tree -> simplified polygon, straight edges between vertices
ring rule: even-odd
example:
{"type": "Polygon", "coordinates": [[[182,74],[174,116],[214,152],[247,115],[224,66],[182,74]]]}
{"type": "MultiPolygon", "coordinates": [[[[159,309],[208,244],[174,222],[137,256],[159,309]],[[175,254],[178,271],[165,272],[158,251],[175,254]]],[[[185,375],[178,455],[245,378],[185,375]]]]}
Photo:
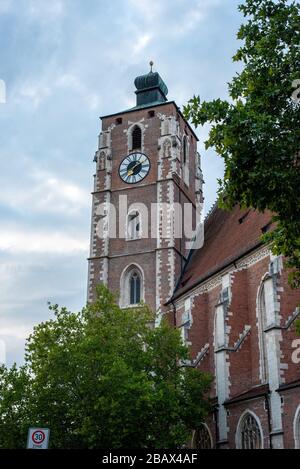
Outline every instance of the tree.
{"type": "Polygon", "coordinates": [[[1,366],[0,369],[0,448],[14,448],[18,449],[23,447],[26,443],[26,437],[28,429],[29,419],[28,413],[29,407],[29,392],[30,376],[25,366],[19,369],[15,366],[8,370],[5,366],[1,366]]]}
{"type": "Polygon", "coordinates": [[[211,102],[201,102],[199,95],[190,100],[184,111],[185,115],[196,126],[208,123],[212,125],[206,147],[213,147],[225,161],[225,174],[223,180],[219,181],[220,206],[230,209],[237,205],[262,211],[268,209],[274,213],[275,228],[265,236],[265,241],[270,243],[274,254],[283,254],[287,259],[287,267],[291,269],[290,278],[292,286],[300,287],[300,135],[299,114],[300,90],[295,89],[300,83],[300,3],[288,0],[246,0],[239,8],[247,20],[241,27],[237,37],[244,42],[232,59],[236,62],[242,61],[244,65],[242,72],[235,76],[229,86],[230,102],[217,99],[211,102]]]}
{"type": "MultiPolygon", "coordinates": [[[[97,300],[78,313],[72,313],[56,305],[50,307],[56,317],[37,326],[27,343],[25,376],[28,382],[26,393],[27,399],[22,404],[25,414],[20,430],[25,444],[28,426],[43,426],[51,428],[51,448],[180,448],[188,440],[191,430],[199,426],[209,410],[209,402],[205,397],[210,388],[211,378],[195,369],[185,367],[180,364],[188,359],[188,351],[181,341],[179,332],[164,322],[160,327],[153,328],[153,316],[146,306],[123,310],[115,303],[113,295],[103,285],[97,288],[97,300]]],[[[4,401],[1,410],[2,428],[11,431],[4,401]]],[[[3,446],[14,447],[14,440],[0,441],[3,446]]],[[[22,394],[16,394],[17,408],[21,407],[22,394]]],[[[13,381],[8,378],[11,395],[15,388],[13,381]]]]}

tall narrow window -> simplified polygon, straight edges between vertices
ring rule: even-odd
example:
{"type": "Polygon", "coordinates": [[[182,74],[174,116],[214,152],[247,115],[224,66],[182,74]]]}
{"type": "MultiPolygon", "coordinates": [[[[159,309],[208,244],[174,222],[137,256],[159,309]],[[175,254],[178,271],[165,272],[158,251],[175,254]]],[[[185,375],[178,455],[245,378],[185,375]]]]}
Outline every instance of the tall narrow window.
{"type": "Polygon", "coordinates": [[[132,305],[136,305],[140,303],[141,301],[141,279],[137,272],[133,272],[131,275],[130,280],[130,304],[132,305]]]}
{"type": "Polygon", "coordinates": [[[142,270],[139,266],[135,265],[129,265],[123,272],[120,279],[120,305],[122,308],[126,308],[130,306],[134,306],[140,304],[145,299],[144,275],[142,270]]]}
{"type": "Polygon", "coordinates": [[[132,133],[132,150],[141,150],[142,146],[142,132],[140,127],[136,125],[133,130],[132,133]]]}
{"type": "Polygon", "coordinates": [[[266,337],[265,330],[267,326],[266,304],[265,299],[265,288],[264,283],[260,289],[258,305],[259,325],[259,335],[260,355],[260,359],[261,381],[264,383],[268,381],[268,363],[267,356],[266,337]]]}
{"type": "Polygon", "coordinates": [[[188,148],[187,147],[187,137],[185,136],[183,140],[183,164],[186,165],[187,163],[188,148]]]}
{"type": "Polygon", "coordinates": [[[188,187],[189,185],[189,154],[188,141],[186,136],[184,136],[183,141],[183,172],[184,182],[188,187]]]}
{"type": "Polygon", "coordinates": [[[262,449],[263,445],[262,440],[262,436],[260,428],[258,423],[255,417],[251,413],[247,413],[243,418],[240,423],[239,434],[239,440],[240,438],[239,445],[240,449],[249,450],[262,449]]]}
{"type": "Polygon", "coordinates": [[[135,211],[131,212],[128,216],[127,229],[127,239],[130,240],[135,240],[140,238],[141,236],[141,229],[140,216],[139,212],[135,211]]]}

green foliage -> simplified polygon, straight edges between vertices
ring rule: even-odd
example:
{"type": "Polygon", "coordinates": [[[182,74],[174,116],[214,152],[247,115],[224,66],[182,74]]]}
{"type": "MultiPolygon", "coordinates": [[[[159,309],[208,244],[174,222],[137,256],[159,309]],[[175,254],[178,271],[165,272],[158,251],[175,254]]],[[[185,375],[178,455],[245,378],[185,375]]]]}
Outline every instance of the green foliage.
{"type": "Polygon", "coordinates": [[[43,426],[51,428],[51,448],[180,448],[187,440],[192,429],[200,425],[209,410],[209,404],[205,397],[210,387],[211,377],[191,368],[181,367],[180,363],[188,358],[188,351],[182,344],[179,332],[164,322],[157,328],[153,327],[153,315],[145,306],[124,310],[118,307],[112,294],[103,286],[98,286],[97,300],[79,313],[75,314],[57,306],[50,306],[56,318],[37,326],[27,343],[26,356],[27,368],[22,369],[2,370],[3,375],[0,398],[1,433],[9,434],[11,438],[0,440],[0,447],[15,448],[15,437],[26,444],[26,433],[29,426],[43,426]],[[11,424],[14,420],[20,422],[16,435],[11,424]]]}
{"type": "Polygon", "coordinates": [[[230,103],[219,99],[209,102],[201,102],[200,97],[195,97],[190,100],[184,111],[185,115],[195,125],[213,124],[205,147],[213,147],[225,161],[225,174],[219,189],[221,207],[230,209],[237,204],[263,211],[268,209],[275,214],[276,228],[264,240],[270,242],[275,254],[282,254],[288,258],[288,266],[291,270],[291,282],[294,287],[300,286],[300,146],[299,103],[291,98],[295,91],[293,83],[300,78],[300,4],[294,1],[284,0],[246,0],[239,8],[247,20],[238,33],[238,38],[244,42],[232,60],[244,63],[242,72],[236,75],[229,85],[230,103]]]}
{"type": "Polygon", "coordinates": [[[5,366],[1,366],[0,369],[0,448],[14,448],[18,449],[23,447],[26,443],[26,437],[30,421],[28,413],[29,405],[29,399],[30,377],[27,368],[23,367],[19,369],[15,366],[8,370],[5,366]]]}

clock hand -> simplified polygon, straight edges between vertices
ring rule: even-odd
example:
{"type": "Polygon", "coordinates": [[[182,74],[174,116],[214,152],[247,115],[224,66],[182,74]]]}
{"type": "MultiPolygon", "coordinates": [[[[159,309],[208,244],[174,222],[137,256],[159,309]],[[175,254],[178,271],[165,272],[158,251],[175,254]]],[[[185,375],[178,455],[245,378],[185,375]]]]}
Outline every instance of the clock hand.
{"type": "Polygon", "coordinates": [[[146,159],[143,160],[138,162],[127,172],[128,177],[129,176],[132,176],[134,171],[138,166],[144,164],[142,163],[146,162],[146,159]]]}

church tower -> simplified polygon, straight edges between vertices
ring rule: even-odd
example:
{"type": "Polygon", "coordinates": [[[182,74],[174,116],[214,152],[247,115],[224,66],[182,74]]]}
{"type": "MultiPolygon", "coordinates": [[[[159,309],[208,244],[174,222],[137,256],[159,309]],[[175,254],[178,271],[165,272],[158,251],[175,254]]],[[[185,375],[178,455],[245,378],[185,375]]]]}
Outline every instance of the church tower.
{"type": "Polygon", "coordinates": [[[102,282],[119,295],[120,307],[133,306],[143,301],[159,314],[164,311],[164,305],[171,297],[186,261],[190,247],[184,226],[184,207],[195,220],[196,209],[202,204],[202,177],[200,157],[197,151],[197,137],[174,101],[167,101],[168,88],[158,73],[152,71],[153,62],[150,73],[135,78],[136,107],[121,112],[101,117],[102,125],[97,152],[95,156],[96,170],[94,181],[92,212],[91,241],[88,281],[88,300],[93,301],[96,285],[102,282]]]}

